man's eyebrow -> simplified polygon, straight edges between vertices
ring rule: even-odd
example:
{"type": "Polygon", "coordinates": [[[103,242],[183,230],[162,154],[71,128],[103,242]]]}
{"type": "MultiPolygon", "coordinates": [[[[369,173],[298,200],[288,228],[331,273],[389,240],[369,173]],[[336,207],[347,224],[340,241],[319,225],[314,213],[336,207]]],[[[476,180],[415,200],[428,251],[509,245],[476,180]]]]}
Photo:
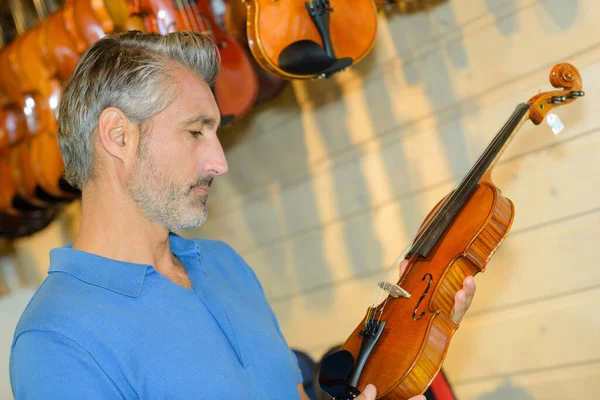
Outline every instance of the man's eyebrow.
{"type": "Polygon", "coordinates": [[[182,121],[179,125],[184,128],[190,126],[194,124],[200,123],[204,126],[217,130],[220,126],[220,121],[218,122],[214,117],[208,116],[204,114],[194,116],[190,117],[182,121]]]}

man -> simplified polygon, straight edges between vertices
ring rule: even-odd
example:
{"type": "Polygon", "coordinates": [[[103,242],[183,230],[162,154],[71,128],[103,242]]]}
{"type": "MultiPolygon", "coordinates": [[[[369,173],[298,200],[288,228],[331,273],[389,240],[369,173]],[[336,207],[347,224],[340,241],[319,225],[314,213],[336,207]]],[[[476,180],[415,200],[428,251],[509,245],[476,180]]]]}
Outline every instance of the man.
{"type": "MultiPolygon", "coordinates": [[[[24,312],[15,332],[10,363],[11,383],[15,399],[282,399],[305,398],[297,362],[282,336],[277,321],[251,268],[225,243],[208,240],[187,240],[171,232],[201,225],[207,217],[206,198],[213,179],[227,172],[227,163],[216,133],[221,119],[210,87],[218,74],[219,62],[214,44],[203,35],[179,32],[164,36],[133,32],[102,38],[83,55],[64,90],[60,108],[59,139],[68,181],[82,190],[82,214],[79,234],[71,245],[52,250],[49,273],[24,312]]],[[[475,288],[470,282],[458,299],[456,319],[463,316],[475,288]]],[[[375,399],[372,386],[361,395],[362,399],[375,399]]]]}

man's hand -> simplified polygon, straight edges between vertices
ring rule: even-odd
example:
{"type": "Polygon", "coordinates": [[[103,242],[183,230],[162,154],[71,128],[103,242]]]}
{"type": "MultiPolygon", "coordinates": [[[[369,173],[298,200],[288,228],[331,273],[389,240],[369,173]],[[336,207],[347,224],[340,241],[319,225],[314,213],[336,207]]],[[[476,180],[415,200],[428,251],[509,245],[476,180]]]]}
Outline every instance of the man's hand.
{"type": "MultiPolygon", "coordinates": [[[[376,394],[377,392],[375,386],[371,384],[368,384],[363,391],[357,398],[356,396],[356,400],[375,400],[376,398],[376,394]]],[[[422,395],[417,396],[412,397],[408,400],[426,400],[426,397],[422,395]]]]}
{"type": "MultiPolygon", "coordinates": [[[[458,291],[455,296],[454,312],[452,318],[455,323],[460,323],[463,317],[469,308],[472,302],[476,289],[474,280],[472,276],[467,276],[463,282],[463,288],[458,291]]],[[[405,259],[401,262],[400,267],[400,275],[402,275],[408,264],[408,260],[405,259]]]]}

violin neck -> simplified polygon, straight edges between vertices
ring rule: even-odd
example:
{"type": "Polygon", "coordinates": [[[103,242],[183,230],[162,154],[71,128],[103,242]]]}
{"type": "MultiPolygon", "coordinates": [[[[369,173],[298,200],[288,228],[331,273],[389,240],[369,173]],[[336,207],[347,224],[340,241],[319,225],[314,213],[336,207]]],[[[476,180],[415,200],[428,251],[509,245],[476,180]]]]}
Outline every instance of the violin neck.
{"type": "Polygon", "coordinates": [[[505,149],[520,128],[528,119],[529,104],[520,103],[511,116],[451,195],[416,240],[407,254],[406,258],[416,254],[426,258],[431,250],[460,211],[471,194],[478,186],[482,178],[488,179],[494,166],[505,149]]]}

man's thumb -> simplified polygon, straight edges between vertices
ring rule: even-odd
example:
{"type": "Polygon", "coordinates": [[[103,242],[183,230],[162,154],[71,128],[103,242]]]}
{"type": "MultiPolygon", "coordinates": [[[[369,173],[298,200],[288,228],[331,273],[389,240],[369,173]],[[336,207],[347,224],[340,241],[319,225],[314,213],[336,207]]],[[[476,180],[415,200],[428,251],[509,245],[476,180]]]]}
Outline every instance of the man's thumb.
{"type": "Polygon", "coordinates": [[[377,392],[377,391],[374,385],[370,384],[368,384],[363,391],[357,398],[356,396],[356,400],[375,400],[377,392]]]}

